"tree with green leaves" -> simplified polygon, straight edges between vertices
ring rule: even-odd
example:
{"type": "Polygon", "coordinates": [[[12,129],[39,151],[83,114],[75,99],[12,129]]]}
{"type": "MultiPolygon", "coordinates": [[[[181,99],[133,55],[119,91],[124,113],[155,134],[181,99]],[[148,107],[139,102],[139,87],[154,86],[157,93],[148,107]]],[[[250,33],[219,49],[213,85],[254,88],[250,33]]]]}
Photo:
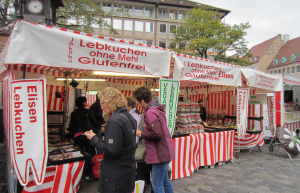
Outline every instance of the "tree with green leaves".
{"type": "Polygon", "coordinates": [[[82,31],[88,33],[94,33],[94,26],[102,26],[109,30],[112,34],[117,34],[117,31],[113,29],[113,27],[103,18],[110,18],[114,15],[117,15],[121,13],[124,14],[125,11],[121,8],[106,10],[102,8],[99,2],[87,0],[63,0],[65,7],[57,9],[57,26],[64,28],[73,30],[78,31],[82,31]]]}
{"type": "MultiPolygon", "coordinates": [[[[188,11],[188,16],[183,24],[176,30],[174,32],[175,35],[174,42],[187,44],[186,45],[185,51],[191,50],[195,50],[195,55],[203,58],[207,58],[207,53],[209,49],[213,49],[216,54],[213,56],[214,60],[223,61],[230,60],[235,61],[242,65],[247,65],[250,63],[241,59],[248,53],[247,43],[244,37],[248,32],[244,31],[250,27],[249,23],[244,23],[231,25],[223,23],[217,16],[217,12],[209,10],[202,8],[196,8],[188,11]],[[236,51],[237,55],[237,58],[226,59],[226,51],[236,51]]],[[[180,52],[181,50],[177,49],[176,51],[180,52]]]]}
{"type": "Polygon", "coordinates": [[[0,1],[0,27],[3,27],[8,25],[12,23],[16,20],[17,11],[20,7],[20,5],[19,1],[15,0],[4,0],[0,1]]]}

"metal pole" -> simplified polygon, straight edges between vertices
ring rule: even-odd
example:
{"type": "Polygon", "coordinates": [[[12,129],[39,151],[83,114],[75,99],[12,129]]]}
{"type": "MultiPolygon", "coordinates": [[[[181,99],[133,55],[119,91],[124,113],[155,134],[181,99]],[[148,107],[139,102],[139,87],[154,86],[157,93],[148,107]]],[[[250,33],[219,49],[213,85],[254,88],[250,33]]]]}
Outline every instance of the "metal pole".
{"type": "Polygon", "coordinates": [[[26,65],[24,65],[23,72],[23,79],[25,79],[26,75],[26,65]]]}
{"type": "Polygon", "coordinates": [[[69,87],[68,80],[69,74],[67,71],[65,77],[66,77],[65,84],[64,102],[63,111],[63,135],[62,139],[64,142],[65,138],[65,133],[66,127],[67,115],[68,99],[68,94],[69,96],[68,89],[68,85],[69,87]]]}

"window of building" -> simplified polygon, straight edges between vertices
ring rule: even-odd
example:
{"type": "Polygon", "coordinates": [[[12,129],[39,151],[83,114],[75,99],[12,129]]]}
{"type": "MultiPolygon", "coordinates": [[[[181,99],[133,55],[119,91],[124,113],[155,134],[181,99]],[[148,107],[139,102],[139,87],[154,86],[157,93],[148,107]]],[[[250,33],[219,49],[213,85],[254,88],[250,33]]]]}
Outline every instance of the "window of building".
{"type": "Polygon", "coordinates": [[[134,42],[137,43],[143,43],[143,40],[141,39],[135,39],[134,42]]]}
{"type": "Polygon", "coordinates": [[[295,73],[295,67],[292,67],[292,73],[295,73]]]}
{"type": "Polygon", "coordinates": [[[285,63],[287,59],[286,57],[282,57],[281,62],[281,63],[285,63]]]}
{"type": "Polygon", "coordinates": [[[270,74],[273,74],[273,71],[270,71],[270,74]]]}
{"type": "Polygon", "coordinates": [[[165,19],[169,19],[169,11],[167,10],[159,10],[159,18],[165,19]]]}
{"type": "Polygon", "coordinates": [[[171,49],[176,49],[176,43],[175,42],[171,42],[170,41],[169,46],[168,48],[171,49]]]}
{"type": "Polygon", "coordinates": [[[177,29],[177,25],[171,24],[170,25],[170,32],[168,33],[173,34],[174,34],[174,30],[176,30],[177,29]]]}
{"type": "Polygon", "coordinates": [[[141,21],[135,21],[135,31],[138,31],[143,32],[143,23],[145,22],[141,21]]]}
{"type": "Polygon", "coordinates": [[[253,58],[250,58],[250,62],[254,61],[253,60],[253,58]]]}
{"type": "Polygon", "coordinates": [[[125,5],[124,8],[124,13],[127,15],[132,15],[133,11],[132,13],[132,6],[125,5]]]}
{"type": "Polygon", "coordinates": [[[254,59],[255,62],[258,58],[258,57],[257,55],[254,59]]]}
{"type": "Polygon", "coordinates": [[[154,23],[152,22],[146,22],[146,32],[154,32],[154,23]]]}
{"type": "Polygon", "coordinates": [[[297,66],[297,72],[300,72],[300,66],[297,66]]]}
{"type": "Polygon", "coordinates": [[[172,20],[174,19],[174,11],[169,11],[169,19],[172,20]]]}
{"type": "Polygon", "coordinates": [[[123,38],[123,40],[128,42],[132,42],[132,38],[123,38]]]}
{"type": "Polygon", "coordinates": [[[186,43],[179,43],[179,48],[180,50],[185,49],[186,45],[186,43]]]}
{"type": "Polygon", "coordinates": [[[137,16],[143,16],[143,9],[144,7],[135,6],[135,8],[134,15],[137,16]]]}
{"type": "Polygon", "coordinates": [[[145,7],[144,16],[147,17],[151,17],[152,18],[153,17],[154,9],[155,8],[145,7]]]}
{"type": "Polygon", "coordinates": [[[186,15],[186,12],[178,11],[176,11],[175,14],[175,20],[181,20],[185,19],[186,15]]]}
{"type": "Polygon", "coordinates": [[[115,11],[119,12],[117,13],[115,14],[117,15],[122,15],[122,12],[121,11],[123,6],[120,4],[113,4],[114,10],[115,11]]]}
{"type": "Polygon", "coordinates": [[[273,65],[277,65],[279,61],[280,60],[275,59],[274,58],[273,65]]]}
{"type": "Polygon", "coordinates": [[[285,73],[285,69],[282,69],[282,73],[285,73]]]}
{"type": "Polygon", "coordinates": [[[159,47],[166,48],[166,41],[159,41],[159,47]]]}
{"type": "Polygon", "coordinates": [[[290,74],[290,68],[287,68],[287,73],[290,74]]]}
{"type": "Polygon", "coordinates": [[[122,30],[122,20],[120,19],[113,19],[113,28],[118,30],[122,30]]]}
{"type": "Polygon", "coordinates": [[[153,45],[153,40],[145,40],[146,45],[153,45]]]}
{"type": "Polygon", "coordinates": [[[281,73],[281,69],[280,70],[279,68],[278,73],[281,73]]]}
{"type": "Polygon", "coordinates": [[[278,73],[277,72],[277,70],[274,70],[274,74],[278,73]]]}
{"type": "Polygon", "coordinates": [[[102,28],[108,28],[108,25],[111,25],[111,19],[109,18],[103,18],[102,21],[102,28]]]}
{"type": "Polygon", "coordinates": [[[162,33],[167,33],[166,26],[166,24],[160,24],[160,27],[159,32],[162,33]]]}
{"type": "Polygon", "coordinates": [[[124,30],[127,30],[132,31],[133,29],[133,21],[131,20],[124,20],[124,30]]]}
{"type": "Polygon", "coordinates": [[[291,59],[289,60],[294,61],[297,57],[297,55],[292,54],[291,57],[291,59]]]}
{"type": "Polygon", "coordinates": [[[103,11],[107,12],[111,11],[111,4],[109,3],[102,3],[102,7],[103,11]]]}

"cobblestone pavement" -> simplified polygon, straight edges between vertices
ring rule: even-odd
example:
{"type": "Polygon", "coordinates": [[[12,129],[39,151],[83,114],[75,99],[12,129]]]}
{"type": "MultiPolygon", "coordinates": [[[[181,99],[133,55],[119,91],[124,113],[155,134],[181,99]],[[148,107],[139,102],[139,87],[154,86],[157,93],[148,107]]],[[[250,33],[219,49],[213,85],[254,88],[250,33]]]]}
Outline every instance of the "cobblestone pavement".
{"type": "MultiPolygon", "coordinates": [[[[292,156],[293,161],[290,160],[284,150],[281,147],[276,154],[265,152],[267,153],[261,153],[256,146],[250,155],[248,155],[249,150],[241,150],[240,159],[240,163],[234,163],[228,162],[223,165],[217,165],[212,169],[199,168],[198,172],[194,172],[190,177],[173,180],[172,182],[175,193],[194,192],[199,192],[203,193],[210,192],[236,192],[240,193],[247,192],[257,192],[261,193],[268,192],[300,192],[300,156],[292,156]]],[[[96,192],[97,188],[97,183],[96,181],[90,185],[83,182],[79,193],[85,193],[96,192]]],[[[266,149],[267,145],[262,148],[263,152],[266,149]]],[[[150,192],[148,187],[146,193],[150,192]]]]}

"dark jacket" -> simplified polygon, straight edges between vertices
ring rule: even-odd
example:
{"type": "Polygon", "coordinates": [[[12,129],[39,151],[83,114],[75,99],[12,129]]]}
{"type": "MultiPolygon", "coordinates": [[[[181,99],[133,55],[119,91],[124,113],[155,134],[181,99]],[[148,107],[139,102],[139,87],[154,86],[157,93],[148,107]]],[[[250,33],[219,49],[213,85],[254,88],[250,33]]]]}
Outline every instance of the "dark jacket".
{"type": "Polygon", "coordinates": [[[203,122],[206,122],[206,109],[207,108],[203,107],[201,108],[200,109],[200,116],[203,122]]]}
{"type": "Polygon", "coordinates": [[[116,111],[110,118],[105,128],[105,140],[101,140],[98,136],[94,136],[91,140],[90,144],[95,147],[100,149],[105,154],[101,163],[100,176],[100,183],[98,189],[101,193],[108,193],[112,192],[121,193],[133,193],[135,186],[135,173],[136,169],[135,160],[135,150],[136,144],[135,140],[136,124],[137,126],[135,119],[127,112],[127,108],[125,107],[121,109],[116,111]],[[130,121],[130,122],[124,117],[121,114],[125,115],[130,121]]]}
{"type": "Polygon", "coordinates": [[[96,128],[97,126],[97,122],[93,114],[89,109],[81,108],[80,109],[76,109],[71,113],[71,117],[70,124],[68,130],[73,133],[80,132],[84,132],[90,129],[96,128]],[[90,125],[91,123],[92,128],[88,128],[88,126],[87,117],[90,121],[90,125]]]}
{"type": "Polygon", "coordinates": [[[163,105],[156,103],[153,100],[148,103],[145,114],[144,124],[143,131],[140,137],[145,139],[146,149],[146,164],[154,164],[166,162],[170,162],[171,160],[175,159],[175,150],[173,141],[169,130],[167,126],[165,115],[165,105],[163,105]]]}
{"type": "Polygon", "coordinates": [[[97,123],[97,129],[101,131],[101,125],[104,121],[103,114],[103,110],[101,108],[100,101],[98,100],[94,102],[90,107],[90,109],[94,115],[95,119],[96,117],[97,123]]]}

